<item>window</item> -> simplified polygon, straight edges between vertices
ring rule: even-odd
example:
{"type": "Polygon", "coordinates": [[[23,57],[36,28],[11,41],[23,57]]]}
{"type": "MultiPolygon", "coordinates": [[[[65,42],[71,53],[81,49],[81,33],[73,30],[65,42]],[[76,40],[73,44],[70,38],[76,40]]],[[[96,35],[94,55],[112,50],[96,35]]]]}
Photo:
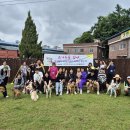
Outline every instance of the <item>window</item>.
{"type": "Polygon", "coordinates": [[[93,53],[93,48],[89,48],[89,53],[93,53]]]}
{"type": "Polygon", "coordinates": [[[126,48],[126,44],[125,43],[121,43],[119,46],[119,50],[122,50],[126,48]]]}
{"type": "Polygon", "coordinates": [[[68,49],[66,49],[66,52],[69,53],[71,51],[68,49]]]}
{"type": "Polygon", "coordinates": [[[111,46],[110,49],[111,51],[115,51],[116,49],[116,47],[115,46],[111,46]]]}
{"type": "Polygon", "coordinates": [[[80,50],[77,48],[75,48],[74,51],[76,53],[80,50]]]}
{"type": "Polygon", "coordinates": [[[84,49],[80,49],[80,52],[84,52],[84,49]]]}

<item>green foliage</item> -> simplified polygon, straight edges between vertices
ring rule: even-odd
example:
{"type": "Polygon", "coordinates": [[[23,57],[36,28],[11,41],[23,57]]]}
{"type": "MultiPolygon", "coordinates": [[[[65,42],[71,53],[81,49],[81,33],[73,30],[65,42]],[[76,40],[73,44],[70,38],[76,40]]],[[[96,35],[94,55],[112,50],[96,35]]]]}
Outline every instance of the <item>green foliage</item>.
{"type": "Polygon", "coordinates": [[[88,43],[93,42],[93,36],[92,36],[90,31],[86,31],[88,32],[84,32],[81,37],[76,38],[74,41],[74,43],[88,43]]]}
{"type": "MultiPolygon", "coordinates": [[[[128,9],[124,9],[119,5],[117,4],[116,8],[115,6],[115,12],[114,10],[111,14],[110,12],[107,16],[99,16],[98,19],[97,23],[95,25],[91,27],[90,32],[92,32],[91,34],[93,39],[101,39],[99,40],[103,41],[115,34],[120,32],[124,30],[129,27],[130,27],[130,8],[128,9]]],[[[78,40],[79,43],[84,42],[85,42],[85,39],[86,38],[88,38],[88,35],[85,36],[85,35],[83,36],[83,35],[77,39],[81,39],[83,40],[78,40]],[[84,36],[86,37],[84,39],[84,36]]],[[[75,44],[75,39],[74,42],[75,44]]]]}
{"type": "Polygon", "coordinates": [[[41,58],[42,56],[42,48],[41,46],[42,42],[38,43],[38,35],[36,30],[36,26],[32,19],[30,12],[29,10],[28,15],[28,16],[25,23],[25,27],[23,31],[22,32],[22,37],[21,42],[19,46],[20,54],[21,57],[30,58],[30,57],[33,58],[41,58]]]}

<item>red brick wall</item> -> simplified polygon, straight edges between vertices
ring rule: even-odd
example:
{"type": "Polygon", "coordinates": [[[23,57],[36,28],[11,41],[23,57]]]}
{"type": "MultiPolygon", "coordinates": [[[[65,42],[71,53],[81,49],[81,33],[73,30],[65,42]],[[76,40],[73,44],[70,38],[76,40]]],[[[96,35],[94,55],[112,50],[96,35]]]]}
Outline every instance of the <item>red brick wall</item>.
{"type": "Polygon", "coordinates": [[[12,50],[0,50],[0,58],[18,58],[18,51],[12,50]]]}

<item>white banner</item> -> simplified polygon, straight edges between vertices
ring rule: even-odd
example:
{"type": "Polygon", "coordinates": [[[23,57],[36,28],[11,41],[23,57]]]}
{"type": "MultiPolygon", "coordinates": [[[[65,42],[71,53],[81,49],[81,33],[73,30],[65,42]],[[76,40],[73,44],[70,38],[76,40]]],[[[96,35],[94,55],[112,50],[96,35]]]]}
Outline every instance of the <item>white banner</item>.
{"type": "Polygon", "coordinates": [[[56,66],[86,66],[90,63],[94,64],[93,63],[93,54],[85,55],[75,55],[61,54],[44,54],[44,66],[51,66],[53,61],[54,62],[56,63],[56,66]]]}

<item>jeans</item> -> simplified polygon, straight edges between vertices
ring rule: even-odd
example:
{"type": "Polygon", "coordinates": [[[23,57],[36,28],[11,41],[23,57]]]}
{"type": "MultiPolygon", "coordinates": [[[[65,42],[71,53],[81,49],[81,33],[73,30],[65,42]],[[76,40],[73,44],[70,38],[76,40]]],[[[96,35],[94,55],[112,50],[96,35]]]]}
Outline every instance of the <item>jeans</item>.
{"type": "Polygon", "coordinates": [[[62,94],[63,88],[63,83],[57,82],[56,83],[56,96],[60,91],[60,94],[62,94]]]}

